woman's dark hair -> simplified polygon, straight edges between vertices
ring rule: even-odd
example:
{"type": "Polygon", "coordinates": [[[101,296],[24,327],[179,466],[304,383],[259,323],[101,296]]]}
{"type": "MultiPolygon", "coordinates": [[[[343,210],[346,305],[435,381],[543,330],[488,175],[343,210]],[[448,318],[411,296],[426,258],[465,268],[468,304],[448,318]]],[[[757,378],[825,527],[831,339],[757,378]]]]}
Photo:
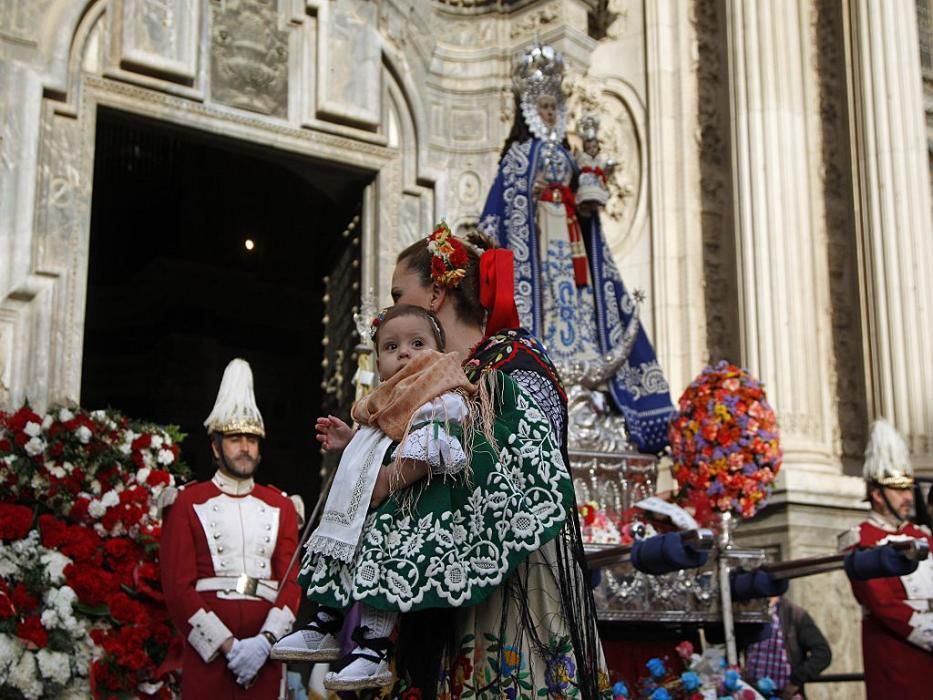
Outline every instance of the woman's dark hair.
{"type": "MultiPolygon", "coordinates": [[[[480,303],[479,286],[479,258],[481,253],[476,248],[483,250],[493,246],[488,238],[481,238],[482,234],[471,233],[467,241],[457,238],[464,245],[468,259],[465,269],[465,275],[457,286],[447,288],[447,294],[452,300],[454,310],[458,319],[471,325],[482,327],[485,322],[486,310],[480,303]]],[[[431,273],[433,255],[428,248],[428,239],[422,238],[405,248],[397,257],[397,264],[404,263],[409,270],[416,272],[422,287],[428,288],[434,283],[431,273]]]]}
{"type": "Polygon", "coordinates": [[[378,339],[381,331],[385,324],[393,319],[406,316],[413,316],[425,320],[431,329],[439,351],[445,351],[446,343],[445,333],[437,317],[432,311],[416,305],[406,304],[397,304],[387,309],[377,325],[372,339],[378,356],[379,348],[378,339]]]}

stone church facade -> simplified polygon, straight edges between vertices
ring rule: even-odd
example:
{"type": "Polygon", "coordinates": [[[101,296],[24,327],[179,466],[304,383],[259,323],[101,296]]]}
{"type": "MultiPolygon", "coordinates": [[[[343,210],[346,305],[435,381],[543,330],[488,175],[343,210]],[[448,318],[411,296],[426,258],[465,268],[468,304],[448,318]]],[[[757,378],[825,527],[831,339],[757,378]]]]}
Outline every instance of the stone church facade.
{"type": "MultiPolygon", "coordinates": [[[[44,404],[80,399],[97,110],[117,110],[365,174],[360,229],[362,287],[385,297],[396,252],[444,218],[456,229],[476,222],[513,114],[509,80],[512,55],[538,38],[566,55],[571,128],[586,111],[600,115],[604,150],[618,161],[605,229],[628,287],[647,290],[644,317],[676,397],[707,361],[726,358],[745,365],[766,383],[781,424],[786,463],[771,508],[740,531],[740,541],[765,546],[779,559],[833,552],[836,534],[861,516],[860,455],[870,419],[884,414],[905,434],[920,471],[933,472],[933,278],[924,271],[933,259],[927,132],[915,2],[861,0],[380,0],[0,0],[0,404],[44,404]]],[[[792,597],[811,609],[834,645],[833,671],[859,671],[858,612],[841,573],[795,582],[792,597]]],[[[830,688],[812,688],[812,697],[829,697],[830,688]]]]}

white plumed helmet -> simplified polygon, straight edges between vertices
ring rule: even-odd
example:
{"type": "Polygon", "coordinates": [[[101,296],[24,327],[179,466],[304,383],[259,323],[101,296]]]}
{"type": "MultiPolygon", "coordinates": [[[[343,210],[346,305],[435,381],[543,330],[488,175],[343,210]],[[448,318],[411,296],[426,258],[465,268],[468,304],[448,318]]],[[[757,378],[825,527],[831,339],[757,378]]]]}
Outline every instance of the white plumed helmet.
{"type": "Polygon", "coordinates": [[[265,437],[264,423],[256,403],[253,386],[253,376],[250,366],[245,360],[237,358],[231,361],[225,370],[213,409],[204,424],[209,434],[215,432],[223,434],[249,434],[265,437]]]}
{"type": "Polygon", "coordinates": [[[884,487],[899,489],[912,488],[914,481],[908,447],[903,438],[885,418],[879,418],[872,425],[865,453],[863,477],[866,482],[884,487]]]}

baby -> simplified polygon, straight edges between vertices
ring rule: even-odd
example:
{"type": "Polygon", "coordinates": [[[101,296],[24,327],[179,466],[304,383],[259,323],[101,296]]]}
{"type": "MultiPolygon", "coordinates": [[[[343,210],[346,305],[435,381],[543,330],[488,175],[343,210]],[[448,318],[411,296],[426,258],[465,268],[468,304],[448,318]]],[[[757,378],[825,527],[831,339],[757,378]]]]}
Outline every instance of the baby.
{"type": "MultiPolygon", "coordinates": [[[[361,538],[366,514],[365,504],[376,507],[391,493],[432,475],[452,475],[465,469],[468,460],[460,440],[451,433],[451,425],[466,423],[470,411],[465,397],[474,391],[454,354],[444,354],[444,333],[434,314],[416,305],[395,305],[374,319],[371,332],[376,351],[380,386],[353,406],[352,417],[361,426],[355,431],[333,415],[317,419],[317,438],[328,451],[344,449],[320,522],[307,543],[301,574],[315,569],[323,556],[351,562],[361,538]]],[[[360,625],[352,636],[358,645],[339,672],[327,674],[324,686],[331,690],[354,690],[387,685],[393,681],[387,660],[391,650],[390,636],[399,612],[379,610],[363,605],[360,625]]],[[[283,638],[273,647],[272,659],[330,661],[339,658],[339,644],[335,636],[343,626],[343,612],[320,606],[311,624],[283,638]]]]}

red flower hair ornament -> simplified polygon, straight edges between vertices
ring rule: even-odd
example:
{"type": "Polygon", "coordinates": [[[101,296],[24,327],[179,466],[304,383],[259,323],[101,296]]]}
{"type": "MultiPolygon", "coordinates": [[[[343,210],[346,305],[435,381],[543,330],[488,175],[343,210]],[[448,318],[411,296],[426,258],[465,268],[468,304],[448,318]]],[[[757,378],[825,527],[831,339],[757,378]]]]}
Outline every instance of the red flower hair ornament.
{"type": "Polygon", "coordinates": [[[431,276],[434,282],[445,287],[457,287],[466,273],[466,266],[469,260],[464,244],[454,237],[446,222],[441,222],[428,237],[428,249],[432,254],[431,276]]]}

